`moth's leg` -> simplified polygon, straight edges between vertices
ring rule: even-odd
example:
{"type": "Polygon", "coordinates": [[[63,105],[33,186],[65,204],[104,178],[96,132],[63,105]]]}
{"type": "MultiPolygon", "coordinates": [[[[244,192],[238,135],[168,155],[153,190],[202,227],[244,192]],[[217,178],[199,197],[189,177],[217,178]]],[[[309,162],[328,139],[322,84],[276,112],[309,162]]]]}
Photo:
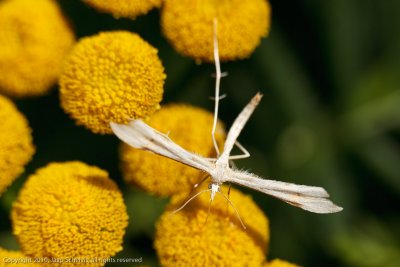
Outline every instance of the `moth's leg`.
{"type": "Polygon", "coordinates": [[[218,144],[215,137],[215,133],[216,131],[218,118],[219,104],[220,98],[221,100],[220,93],[220,81],[222,76],[221,72],[219,56],[219,51],[217,33],[217,20],[218,19],[214,18],[214,43],[213,41],[214,49],[214,57],[216,73],[215,94],[214,116],[213,126],[212,131],[212,137],[213,143],[217,156],[218,157],[220,153],[218,146],[218,144]]]}
{"type": "Polygon", "coordinates": [[[236,140],[235,144],[243,153],[244,154],[231,156],[230,155],[229,160],[233,160],[242,159],[250,157],[250,153],[237,141],[236,140]]]}
{"type": "MultiPolygon", "coordinates": [[[[231,187],[231,183],[228,182],[229,188],[228,186],[227,198],[229,201],[230,197],[231,187]]],[[[229,208],[229,202],[227,202],[227,211],[229,208]]]]}
{"type": "Polygon", "coordinates": [[[221,194],[228,202],[231,205],[235,212],[240,223],[245,230],[246,228],[246,227],[243,222],[239,214],[239,213],[236,208],[227,196],[225,196],[222,192],[218,191],[217,193],[221,194]]]}
{"type": "Polygon", "coordinates": [[[207,216],[205,221],[203,225],[207,225],[205,224],[207,223],[211,208],[212,201],[211,197],[210,200],[208,208],[207,216]]]}
{"type": "MultiPolygon", "coordinates": [[[[225,94],[223,94],[219,96],[219,101],[222,100],[228,96],[225,94]]],[[[223,72],[222,74],[221,72],[221,78],[224,77],[225,77],[229,74],[227,72],[223,72]]],[[[209,99],[215,101],[215,97],[209,97],[209,99]]],[[[216,75],[215,74],[211,76],[213,76],[215,79],[216,75]]]]}
{"type": "Polygon", "coordinates": [[[209,174],[208,173],[204,173],[204,174],[202,178],[199,183],[194,184],[194,185],[190,193],[192,193],[194,189],[195,190],[197,188],[205,181],[209,178],[209,174]]]}
{"type": "Polygon", "coordinates": [[[218,158],[219,163],[223,165],[228,163],[230,154],[232,149],[235,144],[240,133],[257,106],[262,98],[262,95],[259,93],[257,93],[241,112],[235,120],[232,125],[228,132],[226,140],[225,139],[224,149],[222,153],[218,158]]]}

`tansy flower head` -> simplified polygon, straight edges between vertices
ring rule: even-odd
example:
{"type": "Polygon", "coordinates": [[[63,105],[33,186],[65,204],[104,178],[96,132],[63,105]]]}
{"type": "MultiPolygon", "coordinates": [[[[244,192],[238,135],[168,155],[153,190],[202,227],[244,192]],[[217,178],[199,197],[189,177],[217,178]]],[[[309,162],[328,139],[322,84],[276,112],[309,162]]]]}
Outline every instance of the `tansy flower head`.
{"type": "Polygon", "coordinates": [[[221,1],[209,0],[165,0],[163,6],[161,16],[161,21],[164,34],[177,51],[200,61],[204,60],[210,62],[214,61],[213,50],[213,19],[216,18],[218,22],[218,29],[217,34],[218,38],[220,59],[223,61],[246,58],[251,54],[260,42],[260,39],[268,34],[270,23],[270,8],[269,3],[265,0],[250,0],[246,1],[238,0],[225,0],[221,1]]]}
{"type": "Polygon", "coordinates": [[[32,141],[31,130],[25,117],[20,113],[12,102],[6,98],[0,95],[0,172],[0,196],[5,190],[14,180],[19,175],[24,171],[24,167],[30,160],[35,150],[32,141]]]}
{"type": "MultiPolygon", "coordinates": [[[[230,198],[248,229],[244,230],[239,222],[232,208],[222,196],[217,194],[212,204],[208,215],[208,208],[210,204],[210,193],[204,193],[192,201],[182,210],[174,214],[169,212],[179,208],[188,197],[186,194],[173,197],[167,211],[161,217],[156,226],[155,248],[162,266],[261,266],[265,259],[266,248],[269,241],[269,234],[268,221],[266,217],[250,197],[243,194],[232,188],[230,198]]],[[[227,188],[223,186],[223,190],[226,195],[227,188]]]]}
{"type": "Polygon", "coordinates": [[[33,263],[33,259],[31,259],[20,252],[18,251],[11,251],[0,248],[0,267],[9,267],[13,266],[14,267],[38,267],[41,265],[33,263]]]}
{"type": "Polygon", "coordinates": [[[64,109],[79,125],[83,125],[96,133],[112,133],[109,122],[121,123],[128,123],[130,119],[143,118],[155,112],[159,107],[159,103],[162,99],[164,81],[166,77],[163,66],[157,54],[157,50],[136,34],[124,31],[106,32],[93,36],[81,39],[74,48],[66,62],[64,70],[60,80],[60,92],[61,104],[64,109]]]}
{"type": "Polygon", "coordinates": [[[275,259],[272,261],[264,264],[263,267],[299,267],[298,265],[290,263],[289,262],[278,259],[275,259]]]}
{"type": "MultiPolygon", "coordinates": [[[[135,184],[147,191],[160,196],[170,196],[177,193],[190,191],[194,184],[200,181],[204,174],[193,168],[164,157],[145,151],[135,149],[126,144],[122,144],[121,154],[122,162],[123,175],[126,181],[131,184],[135,184]]],[[[214,148],[211,137],[211,133],[213,122],[213,115],[203,109],[192,106],[181,104],[170,104],[163,107],[150,118],[148,122],[154,128],[164,133],[168,133],[169,137],[175,142],[187,150],[194,152],[206,157],[215,156],[214,148]]],[[[218,124],[216,136],[217,140],[220,144],[223,142],[225,135],[222,124],[218,124]]]]}
{"type": "MultiPolygon", "coordinates": [[[[53,163],[41,169],[29,177],[13,206],[12,213],[13,232],[21,246],[22,252],[29,256],[41,258],[45,257],[63,259],[71,258],[104,259],[111,257],[122,249],[122,243],[128,218],[126,209],[121,193],[114,182],[109,178],[107,172],[98,168],[78,162],[69,162],[65,163],[53,163]]],[[[95,261],[84,266],[103,266],[105,262],[95,261]]],[[[65,262],[61,266],[74,266],[77,264],[65,262]]],[[[62,264],[49,263],[48,266],[57,266],[62,264]]]]}
{"type": "Polygon", "coordinates": [[[0,92],[15,97],[37,96],[46,93],[56,82],[60,73],[63,60],[74,41],[74,36],[71,30],[61,12],[56,2],[52,0],[6,0],[0,2],[0,92]]]}
{"type": "Polygon", "coordinates": [[[154,8],[158,8],[162,5],[162,0],[106,0],[108,1],[100,0],[83,0],[84,2],[102,12],[111,13],[115,18],[124,17],[134,18],[139,15],[145,14],[149,11],[154,8]]]}

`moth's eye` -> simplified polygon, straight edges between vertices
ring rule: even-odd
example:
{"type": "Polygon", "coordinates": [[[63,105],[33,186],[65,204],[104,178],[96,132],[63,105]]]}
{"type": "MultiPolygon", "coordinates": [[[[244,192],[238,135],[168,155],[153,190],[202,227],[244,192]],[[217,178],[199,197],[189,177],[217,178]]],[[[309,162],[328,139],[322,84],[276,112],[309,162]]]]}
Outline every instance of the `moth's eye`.
{"type": "Polygon", "coordinates": [[[208,187],[208,189],[212,189],[212,184],[209,184],[208,187]]]}

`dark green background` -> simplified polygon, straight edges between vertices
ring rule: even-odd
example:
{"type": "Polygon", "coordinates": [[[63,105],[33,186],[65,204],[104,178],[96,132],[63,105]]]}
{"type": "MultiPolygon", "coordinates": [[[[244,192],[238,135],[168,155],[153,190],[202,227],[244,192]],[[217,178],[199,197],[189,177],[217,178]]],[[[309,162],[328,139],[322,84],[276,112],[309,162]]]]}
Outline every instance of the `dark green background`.
{"type": "MultiPolygon", "coordinates": [[[[281,258],[306,266],[333,266],[388,267],[400,266],[400,130],[400,1],[394,0],[272,0],[271,4],[273,13],[271,33],[248,60],[221,64],[230,75],[222,80],[222,92],[229,96],[221,102],[220,117],[228,126],[251,97],[259,90],[264,94],[264,99],[241,135],[240,140],[252,154],[252,158],[236,162],[239,167],[248,169],[262,176],[292,182],[323,186],[330,192],[334,202],[344,207],[344,212],[331,215],[315,215],[293,207],[265,195],[243,189],[247,193],[251,194],[270,219],[271,240],[268,258],[281,258]]],[[[99,136],[75,125],[59,107],[57,87],[50,95],[38,98],[17,101],[18,108],[26,114],[32,127],[37,152],[25,173],[0,200],[0,245],[10,249],[18,247],[11,234],[9,215],[11,204],[26,177],[36,169],[52,161],[80,160],[107,169],[123,190],[131,219],[121,257],[143,257],[145,264],[158,265],[152,245],[154,223],[167,200],[157,199],[123,184],[118,166],[118,140],[113,136],[99,136]]],[[[213,102],[208,99],[213,93],[214,81],[211,76],[215,66],[208,64],[196,65],[193,60],[178,55],[164,39],[160,30],[159,11],[155,10],[134,20],[124,19],[115,20],[112,16],[98,13],[77,0],[61,0],[60,2],[78,37],[95,34],[100,31],[124,29],[138,33],[158,49],[167,73],[163,103],[174,102],[186,102],[212,110],[213,102]]]]}

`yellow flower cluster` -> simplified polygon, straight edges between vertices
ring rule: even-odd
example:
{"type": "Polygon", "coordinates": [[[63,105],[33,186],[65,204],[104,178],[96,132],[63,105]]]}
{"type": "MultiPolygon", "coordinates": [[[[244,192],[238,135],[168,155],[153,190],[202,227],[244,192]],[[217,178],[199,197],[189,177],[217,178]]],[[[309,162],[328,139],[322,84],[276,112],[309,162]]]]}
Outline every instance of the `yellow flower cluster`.
{"type": "Polygon", "coordinates": [[[128,123],[130,119],[143,118],[155,112],[159,107],[159,103],[162,99],[164,81],[166,77],[163,66],[157,54],[157,50],[136,34],[125,31],[117,31],[115,32],[104,32],[94,36],[82,38],[73,49],[66,62],[60,81],[60,92],[61,104],[65,111],[81,125],[85,126],[95,133],[107,134],[112,133],[109,122],[128,123]]]}
{"type": "MultiPolygon", "coordinates": [[[[232,188],[230,195],[230,199],[237,209],[247,229],[243,229],[232,208],[222,196],[217,194],[211,205],[210,213],[208,215],[208,208],[210,204],[210,193],[204,193],[192,201],[182,210],[174,214],[169,213],[179,207],[189,198],[187,194],[176,196],[172,199],[167,211],[161,217],[156,227],[155,247],[162,266],[261,266],[265,259],[265,254],[269,240],[269,233],[268,220],[252,199],[232,188]]],[[[227,188],[223,186],[223,191],[226,195],[227,188]]]]}
{"type": "MultiPolygon", "coordinates": [[[[108,177],[108,173],[96,167],[89,166],[79,162],[69,162],[65,163],[53,163],[39,170],[29,177],[13,206],[12,213],[13,232],[17,239],[24,253],[29,256],[43,258],[43,257],[63,259],[70,258],[97,259],[105,259],[114,255],[122,249],[123,238],[128,220],[126,208],[121,193],[114,182],[108,177]]],[[[84,266],[103,266],[105,262],[93,260],[84,266]]],[[[77,266],[73,263],[63,262],[62,266],[77,266]]],[[[43,266],[61,266],[61,264],[50,263],[43,266]]]]}
{"type": "Polygon", "coordinates": [[[24,171],[24,167],[30,160],[35,150],[32,141],[31,130],[25,117],[19,112],[14,104],[8,99],[0,95],[0,172],[0,195],[4,192],[9,185],[24,171]]]}
{"type": "Polygon", "coordinates": [[[220,1],[210,0],[165,0],[162,10],[161,17],[162,27],[164,34],[177,51],[196,60],[210,62],[214,61],[213,52],[213,21],[215,17],[218,22],[218,38],[221,61],[225,61],[245,58],[249,56],[259,44],[262,37],[264,37],[268,34],[270,25],[270,7],[268,1],[264,0],[224,0],[220,1]]]}
{"type": "Polygon", "coordinates": [[[63,60],[74,41],[74,36],[60,9],[55,1],[51,0],[6,0],[0,2],[0,92],[15,97],[37,96],[46,93],[56,82],[60,73],[63,60]]]}
{"type": "Polygon", "coordinates": [[[269,262],[262,266],[267,267],[299,267],[298,265],[290,263],[286,261],[278,259],[274,259],[273,261],[269,262]]]}
{"type": "MultiPolygon", "coordinates": [[[[123,143],[121,151],[122,166],[124,179],[130,184],[135,184],[147,191],[160,196],[170,196],[177,193],[190,191],[194,184],[200,181],[205,174],[193,168],[164,157],[145,151],[135,149],[123,143]]],[[[187,150],[191,151],[206,157],[215,156],[215,151],[211,137],[211,133],[213,122],[213,115],[203,109],[192,106],[181,104],[170,104],[163,107],[151,117],[148,122],[154,128],[164,133],[168,133],[169,137],[175,142],[187,150]]],[[[218,124],[216,135],[217,142],[222,145],[225,135],[222,124],[218,124]]]]}
{"type": "Polygon", "coordinates": [[[162,0],[106,0],[108,1],[100,0],[83,0],[84,2],[102,12],[111,13],[115,18],[124,17],[135,18],[136,16],[145,14],[149,11],[154,8],[158,8],[162,5],[162,0]]]}
{"type": "MultiPolygon", "coordinates": [[[[0,92],[15,97],[37,96],[46,93],[59,78],[60,86],[60,102],[62,107],[76,122],[95,133],[111,134],[110,122],[127,123],[132,119],[142,118],[148,120],[149,125],[166,134],[175,142],[190,151],[206,157],[216,157],[211,135],[213,115],[202,109],[182,104],[169,104],[160,109],[166,75],[157,50],[138,35],[127,31],[106,32],[83,38],[72,48],[74,36],[55,0],[0,0],[0,92]]],[[[121,192],[105,170],[79,162],[52,163],[30,176],[20,192],[11,212],[13,231],[22,252],[0,249],[0,267],[13,266],[39,267],[28,258],[57,259],[58,262],[44,261],[39,266],[104,266],[106,260],[122,250],[123,239],[128,222],[127,212],[121,192]]],[[[194,199],[180,212],[173,214],[190,196],[206,188],[206,182],[192,193],[193,185],[201,181],[204,173],[172,160],[122,144],[121,153],[123,176],[127,183],[136,185],[156,195],[172,197],[170,203],[156,225],[155,247],[162,266],[241,266],[298,267],[293,264],[277,259],[267,263],[265,257],[270,238],[268,219],[250,197],[232,188],[228,200],[220,194],[227,194],[228,188],[224,186],[211,204],[209,191],[194,199]],[[243,229],[236,212],[240,215],[247,229],[243,229]],[[236,208],[229,206],[230,200],[236,208]]],[[[177,51],[198,61],[213,62],[213,20],[217,18],[220,59],[224,61],[247,58],[269,31],[271,10],[267,0],[164,0],[161,21],[164,34],[177,51]]],[[[24,169],[34,152],[30,128],[26,120],[11,101],[0,95],[0,196],[24,169]]],[[[115,17],[136,17],[162,5],[163,0],[109,0],[82,0],[87,4],[102,12],[110,13],[115,17]]],[[[216,137],[219,147],[223,145],[225,134],[222,123],[218,123],[216,137]]]]}
{"type": "Polygon", "coordinates": [[[11,251],[0,248],[0,267],[12,267],[10,266],[17,267],[38,267],[41,265],[33,263],[33,259],[31,259],[26,256],[20,252],[18,251],[11,251]]]}

